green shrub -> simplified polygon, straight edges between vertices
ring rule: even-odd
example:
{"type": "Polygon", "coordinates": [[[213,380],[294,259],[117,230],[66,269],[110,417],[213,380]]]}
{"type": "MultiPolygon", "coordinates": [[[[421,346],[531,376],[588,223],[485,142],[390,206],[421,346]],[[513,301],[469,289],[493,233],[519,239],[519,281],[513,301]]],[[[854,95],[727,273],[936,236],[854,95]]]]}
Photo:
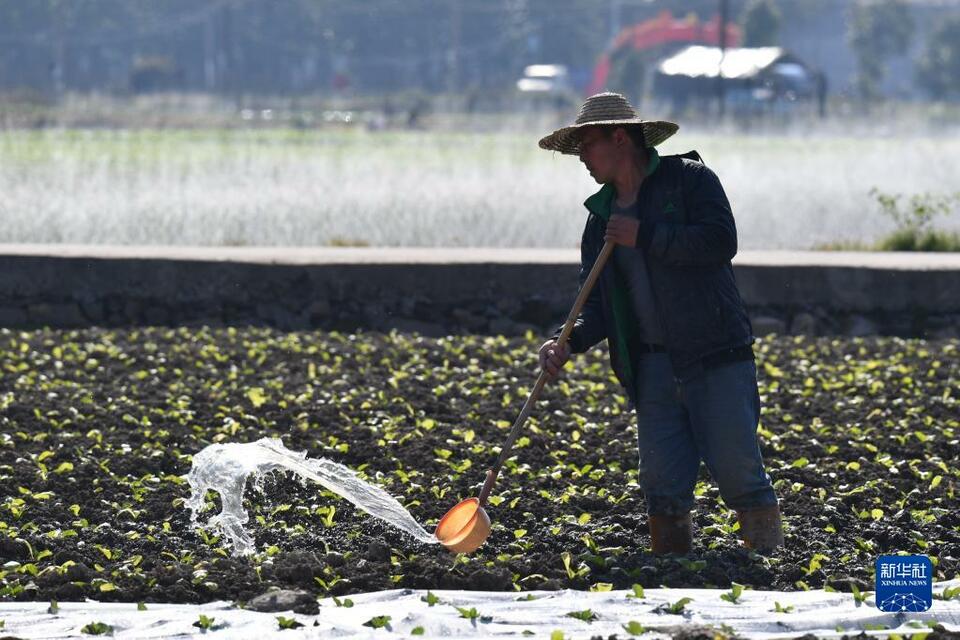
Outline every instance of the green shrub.
{"type": "Polygon", "coordinates": [[[942,252],[960,251],[960,233],[937,230],[930,227],[935,217],[950,214],[960,203],[960,192],[949,194],[935,194],[925,193],[913,195],[902,205],[903,194],[885,194],[874,187],[868,193],[875,198],[883,214],[893,219],[898,229],[874,243],[866,243],[855,240],[845,240],[819,244],[814,247],[815,250],[840,251],[913,251],[942,252]]]}
{"type": "Polygon", "coordinates": [[[916,251],[943,252],[960,251],[960,234],[934,230],[927,230],[923,231],[911,228],[897,230],[879,241],[876,245],[876,250],[889,251],[916,251]]]}

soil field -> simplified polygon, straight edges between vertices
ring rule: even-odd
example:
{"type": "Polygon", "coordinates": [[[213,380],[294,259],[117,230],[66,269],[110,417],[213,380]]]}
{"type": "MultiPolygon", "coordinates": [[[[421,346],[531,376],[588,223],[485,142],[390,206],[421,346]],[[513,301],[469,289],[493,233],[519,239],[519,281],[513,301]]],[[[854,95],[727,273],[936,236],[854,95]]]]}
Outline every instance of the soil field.
{"type": "MultiPolygon", "coordinates": [[[[0,596],[4,600],[246,601],[273,585],[335,596],[397,587],[500,590],[731,586],[792,591],[826,586],[840,591],[872,590],[876,556],[896,552],[928,554],[935,564],[935,581],[960,574],[960,515],[955,494],[960,476],[960,343],[956,341],[769,336],[755,343],[762,404],[761,449],[784,510],[786,546],[766,556],[740,549],[734,513],[724,506],[704,466],[698,483],[695,550],[685,558],[649,555],[644,498],[636,482],[636,420],[609,367],[605,346],[576,357],[558,383],[547,386],[498,482],[488,510],[495,527],[487,543],[472,555],[453,555],[438,545],[423,545],[321,488],[277,473],[245,495],[259,554],[235,559],[217,536],[191,529],[185,501],[192,454],[213,442],[249,442],[265,436],[279,436],[287,447],[342,462],[397,497],[428,530],[456,501],[475,494],[539,372],[535,352],[545,336],[452,336],[437,339],[398,333],[282,332],[267,328],[152,328],[20,332],[0,329],[0,596]]],[[[219,511],[219,498],[210,492],[211,509],[219,511]]]]}

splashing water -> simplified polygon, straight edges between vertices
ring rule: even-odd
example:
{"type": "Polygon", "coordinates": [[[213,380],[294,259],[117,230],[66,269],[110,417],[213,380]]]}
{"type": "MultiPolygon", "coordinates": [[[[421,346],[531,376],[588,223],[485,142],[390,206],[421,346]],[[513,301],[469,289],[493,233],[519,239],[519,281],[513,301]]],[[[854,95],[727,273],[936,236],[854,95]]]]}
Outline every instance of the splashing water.
{"type": "Polygon", "coordinates": [[[245,555],[255,552],[254,540],[243,526],[250,518],[242,506],[243,492],[248,478],[252,475],[258,489],[265,474],[280,470],[292,471],[303,479],[313,480],[346,499],[368,513],[393,525],[424,543],[439,543],[438,539],[420,526],[400,503],[383,489],[363,481],[350,468],[324,458],[309,459],[304,452],[290,451],[278,438],[262,438],[254,443],[230,443],[209,445],[193,456],[192,468],[187,477],[192,493],[186,504],[191,511],[191,522],[194,528],[200,527],[196,516],[205,508],[205,496],[208,489],[220,493],[222,507],[221,512],[209,519],[207,526],[220,529],[232,545],[234,555],[245,555]]]}

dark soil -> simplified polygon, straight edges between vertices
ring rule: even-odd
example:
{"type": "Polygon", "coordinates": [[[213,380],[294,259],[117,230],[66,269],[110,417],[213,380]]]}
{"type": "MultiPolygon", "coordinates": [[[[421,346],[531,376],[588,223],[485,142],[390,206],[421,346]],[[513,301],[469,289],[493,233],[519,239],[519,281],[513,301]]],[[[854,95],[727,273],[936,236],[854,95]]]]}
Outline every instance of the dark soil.
{"type": "Polygon", "coordinates": [[[246,601],[274,586],[336,596],[397,587],[493,590],[628,587],[728,587],[732,581],[757,589],[874,589],[872,570],[879,553],[923,553],[935,558],[936,580],[955,578],[960,570],[960,513],[956,508],[960,421],[960,355],[957,340],[924,341],[777,337],[756,344],[763,406],[761,449],[781,500],[786,526],[786,546],[765,557],[740,548],[734,522],[703,466],[698,491],[695,551],[684,558],[649,555],[644,498],[636,483],[636,423],[609,368],[605,346],[578,357],[557,385],[548,385],[494,491],[503,502],[488,508],[495,531],[476,554],[455,556],[438,545],[423,545],[318,487],[277,474],[246,494],[260,556],[234,559],[216,539],[206,543],[190,526],[185,500],[191,455],[212,442],[279,436],[288,447],[343,462],[396,495],[428,529],[456,501],[475,494],[537,376],[536,350],[543,339],[468,336],[431,339],[405,334],[296,332],[246,327],[15,332],[0,330],[0,560],[0,597],[5,599],[200,602],[222,599],[246,601]],[[256,386],[266,399],[259,407],[248,392],[256,386]],[[335,506],[332,526],[324,525],[324,508],[335,506]],[[569,552],[571,577],[561,557],[569,552]]]}

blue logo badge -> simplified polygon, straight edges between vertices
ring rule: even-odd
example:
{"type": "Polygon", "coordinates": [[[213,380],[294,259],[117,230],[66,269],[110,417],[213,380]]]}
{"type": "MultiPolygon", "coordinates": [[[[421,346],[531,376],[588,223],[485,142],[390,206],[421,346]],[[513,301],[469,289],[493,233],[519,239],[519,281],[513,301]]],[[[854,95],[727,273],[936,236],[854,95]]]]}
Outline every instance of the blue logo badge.
{"type": "Polygon", "coordinates": [[[933,569],[931,560],[925,555],[882,555],[877,558],[875,565],[875,599],[877,608],[885,612],[920,612],[928,610],[932,605],[932,584],[933,569]]]}

